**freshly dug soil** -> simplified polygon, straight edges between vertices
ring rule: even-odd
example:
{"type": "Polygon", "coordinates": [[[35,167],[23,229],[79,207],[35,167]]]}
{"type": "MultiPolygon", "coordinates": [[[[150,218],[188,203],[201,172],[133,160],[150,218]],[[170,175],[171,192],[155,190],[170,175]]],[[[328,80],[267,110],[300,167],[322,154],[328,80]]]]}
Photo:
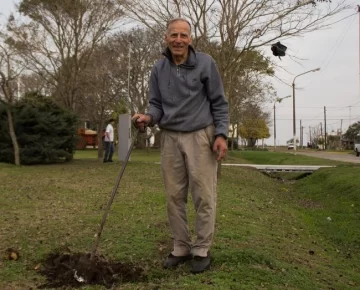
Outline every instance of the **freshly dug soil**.
{"type": "Polygon", "coordinates": [[[50,288],[57,288],[65,286],[69,286],[76,288],[86,285],[92,284],[103,285],[107,287],[110,287],[115,284],[119,284],[129,282],[137,282],[144,281],[146,277],[143,274],[143,269],[135,266],[131,264],[127,264],[119,262],[112,262],[108,261],[102,256],[95,256],[91,261],[90,254],[78,253],[61,253],[55,252],[49,254],[45,261],[41,263],[41,266],[38,272],[47,278],[47,282],[38,287],[39,289],[50,288]]]}

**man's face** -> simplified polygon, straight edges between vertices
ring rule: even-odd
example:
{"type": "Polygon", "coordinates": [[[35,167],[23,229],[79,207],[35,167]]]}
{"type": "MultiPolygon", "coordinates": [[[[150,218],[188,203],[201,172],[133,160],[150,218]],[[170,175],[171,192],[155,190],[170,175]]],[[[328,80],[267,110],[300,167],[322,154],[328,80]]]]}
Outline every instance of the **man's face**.
{"type": "Polygon", "coordinates": [[[190,33],[190,27],[188,23],[184,21],[176,21],[170,25],[165,36],[165,40],[173,56],[181,56],[186,56],[186,55],[188,51],[188,47],[192,42],[191,36],[190,33]]]}

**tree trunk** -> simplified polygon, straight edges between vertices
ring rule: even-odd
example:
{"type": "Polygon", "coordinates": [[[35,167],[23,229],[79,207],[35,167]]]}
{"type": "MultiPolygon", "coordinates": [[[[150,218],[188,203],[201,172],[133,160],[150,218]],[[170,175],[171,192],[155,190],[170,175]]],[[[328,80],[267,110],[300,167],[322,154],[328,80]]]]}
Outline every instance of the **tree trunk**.
{"type": "Polygon", "coordinates": [[[101,122],[100,125],[97,126],[97,133],[98,145],[98,149],[97,156],[98,154],[98,159],[102,159],[103,157],[103,145],[102,132],[103,124],[101,124],[102,123],[104,122],[101,122]]]}
{"type": "Polygon", "coordinates": [[[99,122],[97,128],[98,147],[98,159],[102,159],[103,157],[103,145],[102,132],[102,128],[104,128],[104,110],[102,107],[102,109],[99,122]]]}
{"type": "Polygon", "coordinates": [[[248,138],[247,143],[247,147],[256,147],[257,139],[253,138],[248,138]]]}
{"type": "Polygon", "coordinates": [[[6,105],[7,118],[8,116],[9,131],[11,138],[13,146],[14,152],[15,161],[15,165],[20,166],[20,152],[18,143],[14,127],[14,125],[11,111],[11,107],[9,104],[7,107],[6,105]]]}

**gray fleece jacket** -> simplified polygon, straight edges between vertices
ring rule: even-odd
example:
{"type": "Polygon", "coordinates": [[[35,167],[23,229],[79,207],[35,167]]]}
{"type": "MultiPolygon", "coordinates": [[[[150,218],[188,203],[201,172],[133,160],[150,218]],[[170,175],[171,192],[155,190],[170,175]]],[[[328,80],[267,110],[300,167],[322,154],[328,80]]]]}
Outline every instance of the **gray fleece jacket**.
{"type": "Polygon", "coordinates": [[[177,66],[172,60],[171,51],[167,48],[164,53],[165,58],[161,59],[153,66],[150,78],[149,101],[150,107],[147,113],[152,119],[150,127],[158,123],[159,127],[166,130],[181,132],[191,132],[202,129],[214,123],[215,128],[215,136],[221,135],[228,137],[229,119],[229,108],[228,103],[225,97],[222,82],[214,60],[208,55],[204,53],[196,52],[190,45],[188,58],[185,63],[177,66]]]}

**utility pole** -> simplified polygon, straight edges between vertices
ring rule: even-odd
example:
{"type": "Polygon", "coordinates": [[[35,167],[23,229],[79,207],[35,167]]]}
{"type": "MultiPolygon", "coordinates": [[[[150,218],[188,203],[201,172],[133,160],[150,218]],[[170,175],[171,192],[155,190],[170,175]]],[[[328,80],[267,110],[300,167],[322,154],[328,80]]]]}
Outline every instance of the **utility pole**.
{"type": "Polygon", "coordinates": [[[341,119],[341,124],[340,133],[342,136],[342,129],[343,123],[343,119],[341,119]]]}
{"type": "Polygon", "coordinates": [[[323,138],[323,131],[322,122],[320,122],[320,129],[322,140],[323,138]]]}
{"type": "MultiPolygon", "coordinates": [[[[359,51],[359,90],[360,88],[360,5],[356,5],[358,6],[359,22],[359,49],[358,47],[359,51]]],[[[359,92],[360,94],[360,91],[359,92]]]]}
{"type": "Polygon", "coordinates": [[[276,102],[274,104],[273,110],[274,108],[274,151],[276,151],[276,110],[275,106],[276,102]]]}
{"type": "Polygon", "coordinates": [[[302,148],[304,148],[304,126],[301,127],[302,131],[302,148]]]}
{"type": "Polygon", "coordinates": [[[326,126],[327,128],[326,123],[326,106],[324,106],[324,132],[325,136],[324,141],[325,142],[324,144],[324,148],[326,151],[327,147],[327,130],[326,126]]]}
{"type": "Polygon", "coordinates": [[[321,135],[319,136],[321,136],[321,140],[324,141],[323,132],[322,122],[320,122],[320,131],[321,135]]]}
{"type": "Polygon", "coordinates": [[[302,147],[302,120],[300,120],[300,145],[299,143],[301,149],[302,147]]]}
{"type": "Polygon", "coordinates": [[[343,119],[341,119],[341,123],[340,134],[340,147],[342,150],[342,133],[343,119]]]}
{"type": "Polygon", "coordinates": [[[307,74],[311,72],[316,72],[320,70],[320,68],[316,68],[316,69],[311,70],[300,74],[294,77],[292,85],[293,93],[293,137],[294,151],[295,156],[296,154],[296,123],[295,106],[295,81],[297,77],[307,74]]]}
{"type": "Polygon", "coordinates": [[[312,148],[312,137],[311,132],[311,128],[309,125],[309,129],[310,141],[310,148],[312,148]]]}
{"type": "Polygon", "coordinates": [[[351,106],[349,106],[349,127],[350,127],[352,122],[351,111],[351,106]]]}

